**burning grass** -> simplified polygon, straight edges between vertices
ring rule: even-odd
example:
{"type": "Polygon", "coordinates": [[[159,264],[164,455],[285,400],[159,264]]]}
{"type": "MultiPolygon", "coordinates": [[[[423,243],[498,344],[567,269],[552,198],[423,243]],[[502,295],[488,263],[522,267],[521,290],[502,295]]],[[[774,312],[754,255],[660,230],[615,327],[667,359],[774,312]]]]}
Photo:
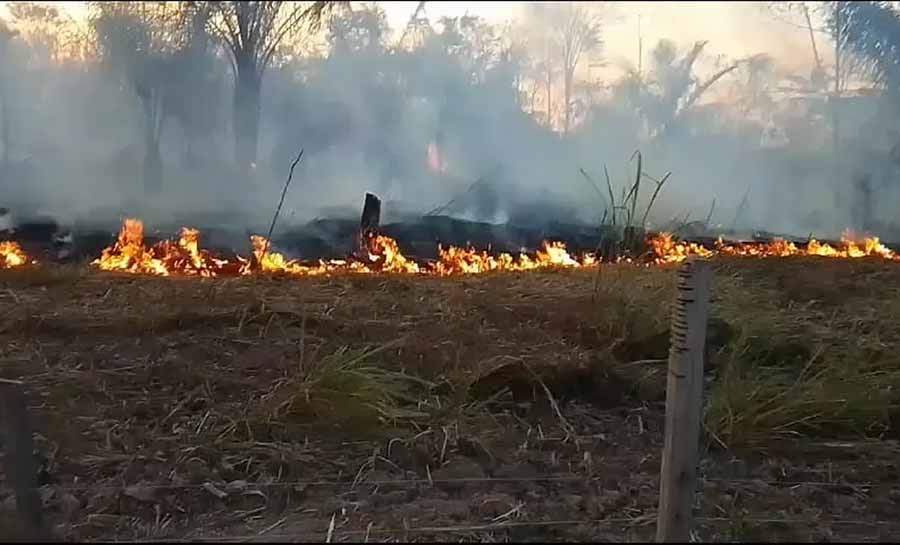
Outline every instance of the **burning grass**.
{"type": "MultiPolygon", "coordinates": [[[[494,255],[473,248],[439,247],[437,261],[420,264],[405,256],[396,241],[384,235],[371,235],[366,242],[366,255],[348,260],[320,260],[312,264],[289,259],[278,253],[269,251],[269,244],[265,237],[251,236],[252,254],[250,258],[237,257],[233,260],[217,257],[200,248],[200,231],[184,227],[177,241],[164,240],[150,247],[145,246],[142,221],[127,218],[114,245],[103,250],[102,255],[92,263],[102,270],[165,276],[175,275],[208,277],[249,275],[259,272],[292,276],[314,276],[353,273],[385,273],[442,276],[527,271],[555,268],[575,269],[597,267],[604,257],[596,253],[586,253],[579,257],[573,257],[562,242],[545,241],[542,248],[530,255],[523,252],[516,256],[506,253],[494,255]]],[[[812,240],[803,248],[781,239],[766,243],[726,243],[720,238],[712,249],[697,244],[676,241],[668,232],[648,237],[649,256],[634,256],[640,261],[659,264],[678,263],[692,255],[708,258],[720,256],[733,257],[783,257],[814,256],[836,258],[878,257],[889,261],[900,261],[900,257],[875,238],[856,239],[846,234],[838,248],[812,240]]],[[[619,256],[616,261],[631,261],[633,257],[619,256]]]]}
{"type": "Polygon", "coordinates": [[[850,259],[869,257],[893,261],[900,261],[900,256],[882,244],[878,237],[865,237],[859,240],[848,233],[843,235],[839,248],[812,239],[802,248],[791,242],[779,239],[761,243],[727,243],[720,238],[712,249],[696,243],[676,241],[669,233],[663,233],[648,239],[656,263],[679,263],[691,256],[710,258],[721,256],[760,258],[819,257],[850,259]]]}
{"type": "Polygon", "coordinates": [[[9,269],[26,265],[31,262],[28,257],[18,243],[9,241],[0,242],[0,269],[9,269]]]}
{"type": "MultiPolygon", "coordinates": [[[[257,276],[209,279],[87,274],[78,268],[3,271],[0,293],[0,377],[25,381],[33,404],[48,508],[64,537],[135,539],[257,534],[277,524],[278,531],[324,539],[331,515],[338,513],[337,532],[398,529],[405,526],[447,526],[505,520],[635,518],[635,524],[539,529],[475,532],[472,538],[646,539],[653,530],[640,522],[655,512],[662,430],[669,305],[675,281],[671,269],[621,265],[588,271],[567,270],[424,279],[411,275],[344,275],[291,279],[257,276]],[[443,479],[521,478],[520,482],[448,484],[443,479]],[[540,483],[535,477],[565,474],[577,479],[572,483],[540,483]],[[295,484],[309,481],[353,483],[342,487],[295,484]],[[396,479],[418,479],[426,484],[383,484],[396,479]]],[[[715,474],[723,460],[767,451],[768,459],[788,453],[778,470],[798,481],[826,465],[854,480],[883,480],[887,466],[872,461],[880,445],[897,437],[900,321],[900,267],[877,259],[832,260],[799,258],[792,260],[725,259],[716,265],[706,421],[709,450],[704,472],[715,474]],[[865,464],[810,451],[811,443],[866,441],[865,464]]],[[[848,492],[847,504],[835,505],[813,493],[753,492],[738,506],[742,517],[770,518],[781,510],[830,513],[834,518],[855,518],[873,503],[848,492]]],[[[701,516],[722,518],[723,497],[736,492],[709,487],[701,516]]],[[[706,522],[701,537],[750,534],[706,522]]],[[[848,537],[847,531],[818,521],[813,531],[848,537]]],[[[746,476],[768,479],[773,464],[766,462],[746,476]]],[[[771,526],[761,535],[774,539],[794,534],[771,526]]],[[[885,511],[896,512],[896,501],[885,499],[885,511]]]]}
{"type": "Polygon", "coordinates": [[[133,219],[126,219],[115,244],[103,251],[101,256],[92,263],[101,270],[164,276],[178,275],[203,277],[249,275],[259,272],[292,276],[317,276],[329,274],[365,273],[425,274],[441,276],[504,271],[521,271],[563,267],[574,268],[592,266],[596,259],[587,255],[579,259],[571,257],[563,243],[547,242],[533,257],[522,253],[517,257],[504,253],[495,257],[475,250],[452,247],[440,250],[440,261],[421,265],[403,255],[396,241],[384,235],[371,235],[366,242],[367,255],[353,260],[320,260],[314,264],[287,259],[281,254],[269,251],[267,238],[255,235],[251,237],[252,254],[250,258],[238,257],[231,261],[213,256],[199,247],[199,230],[184,227],[177,241],[162,241],[148,248],[144,243],[143,222],[133,219]]]}

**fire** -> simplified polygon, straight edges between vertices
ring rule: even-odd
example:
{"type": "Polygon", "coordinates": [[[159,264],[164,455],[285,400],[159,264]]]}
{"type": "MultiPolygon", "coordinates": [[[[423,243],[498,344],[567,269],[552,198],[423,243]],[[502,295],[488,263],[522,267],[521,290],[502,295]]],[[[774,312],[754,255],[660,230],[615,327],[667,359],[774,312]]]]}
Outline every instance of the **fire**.
{"type": "Polygon", "coordinates": [[[372,235],[366,240],[365,256],[352,260],[320,260],[311,264],[287,259],[280,253],[272,251],[265,237],[251,236],[252,258],[237,257],[233,262],[213,257],[199,246],[200,233],[195,229],[182,228],[178,242],[162,241],[148,248],[144,243],[143,224],[140,220],[126,219],[115,244],[103,251],[101,257],[92,263],[102,270],[168,276],[177,274],[210,277],[224,274],[249,275],[256,271],[293,276],[310,276],[338,273],[394,273],[444,276],[502,271],[523,271],[554,267],[569,268],[594,266],[598,263],[594,256],[586,255],[579,259],[572,257],[562,242],[545,242],[542,248],[533,257],[521,252],[517,258],[505,252],[495,257],[484,251],[452,247],[439,249],[439,260],[424,266],[405,256],[394,239],[383,235],[372,235]]]}
{"type": "Polygon", "coordinates": [[[726,243],[720,237],[715,245],[715,249],[711,250],[694,243],[675,242],[669,233],[660,233],[648,241],[656,263],[676,263],[684,260],[691,255],[707,258],[719,255],[765,258],[772,257],[812,256],[836,258],[854,258],[875,257],[900,262],[900,256],[882,244],[877,237],[866,237],[860,240],[853,238],[850,234],[845,233],[838,248],[812,239],[803,247],[799,247],[794,243],[780,239],[776,239],[770,242],[747,242],[735,244],[726,243]]]}
{"type": "MultiPolygon", "coordinates": [[[[177,241],[166,240],[149,247],[145,246],[143,222],[133,219],[126,219],[114,246],[105,249],[93,264],[102,270],[166,276],[179,275],[211,277],[223,275],[248,275],[261,272],[291,276],[309,276],[344,273],[360,274],[379,273],[449,276],[511,271],[526,271],[555,268],[586,268],[599,266],[599,255],[591,254],[573,257],[562,242],[544,242],[541,249],[531,255],[522,252],[515,256],[508,253],[493,254],[471,248],[438,247],[438,259],[423,265],[404,255],[395,239],[382,235],[372,235],[366,240],[363,255],[348,259],[322,260],[310,262],[288,259],[271,249],[265,237],[251,236],[252,253],[250,258],[237,257],[231,261],[215,257],[200,247],[200,233],[195,229],[183,228],[177,241]]],[[[900,256],[885,246],[875,237],[856,239],[847,233],[835,247],[812,239],[802,248],[789,241],[778,240],[762,243],[728,243],[719,238],[713,248],[690,242],[677,241],[671,234],[662,233],[648,239],[651,261],[658,264],[678,263],[690,256],[709,258],[720,256],[738,256],[759,258],[805,256],[840,258],[876,257],[899,262],[900,256]]],[[[0,256],[8,267],[25,263],[28,259],[15,243],[0,243],[0,256]]]]}
{"type": "Polygon", "coordinates": [[[168,276],[174,273],[178,274],[208,277],[216,276],[229,266],[229,261],[212,257],[207,251],[199,249],[199,230],[183,227],[178,242],[165,240],[149,248],[144,244],[144,226],[140,220],[126,219],[114,245],[103,250],[101,257],[91,263],[102,270],[168,276]]]}
{"type": "Polygon", "coordinates": [[[420,271],[418,264],[405,257],[400,250],[397,242],[389,237],[381,235],[377,235],[369,238],[368,250],[369,252],[369,260],[382,272],[419,273],[420,271]]]}
{"type": "Polygon", "coordinates": [[[713,252],[702,246],[695,243],[676,242],[670,233],[661,233],[647,241],[651,248],[655,257],[655,262],[660,263],[677,263],[683,261],[692,255],[707,258],[712,257],[713,252]]]}
{"type": "Polygon", "coordinates": [[[0,242],[0,269],[7,268],[13,268],[25,265],[29,263],[29,259],[19,244],[11,241],[0,242]]]}
{"type": "Polygon", "coordinates": [[[594,266],[598,263],[594,256],[586,255],[580,261],[572,257],[562,242],[544,242],[543,249],[538,251],[533,258],[524,253],[520,253],[516,259],[509,253],[502,253],[495,257],[490,255],[485,251],[479,251],[472,249],[464,249],[455,247],[439,248],[439,259],[432,267],[430,272],[443,276],[462,274],[473,274],[500,271],[525,271],[546,268],[558,267],[563,268],[574,268],[594,266]]]}

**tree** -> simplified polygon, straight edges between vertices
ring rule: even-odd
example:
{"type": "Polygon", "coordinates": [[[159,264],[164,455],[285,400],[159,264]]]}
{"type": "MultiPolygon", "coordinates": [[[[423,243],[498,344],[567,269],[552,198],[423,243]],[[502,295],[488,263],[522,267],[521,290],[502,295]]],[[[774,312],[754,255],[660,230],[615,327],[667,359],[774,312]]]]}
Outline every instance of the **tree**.
{"type": "Polygon", "coordinates": [[[11,103],[10,98],[11,84],[14,80],[10,54],[11,41],[17,35],[17,31],[9,27],[5,21],[0,20],[0,137],[2,141],[3,153],[1,166],[5,168],[9,164],[11,141],[11,103]]]}
{"type": "Polygon", "coordinates": [[[552,96],[554,83],[560,74],[563,79],[563,98],[561,106],[557,109],[561,112],[563,133],[568,133],[571,128],[573,100],[576,73],[582,61],[588,54],[598,51],[603,43],[601,37],[602,19],[595,4],[585,5],[580,3],[566,2],[564,3],[540,3],[528,4],[525,9],[524,29],[533,54],[537,62],[534,68],[544,87],[545,103],[548,126],[551,126],[554,109],[552,96]]]}
{"type": "Polygon", "coordinates": [[[240,169],[248,169],[257,159],[262,79],[278,48],[284,41],[303,27],[312,30],[319,28],[326,15],[336,7],[346,7],[350,3],[318,1],[308,5],[278,1],[221,1],[212,3],[212,26],[217,36],[223,41],[229,54],[235,79],[234,88],[234,129],[236,161],[240,169]]]}
{"type": "Polygon", "coordinates": [[[559,6],[560,16],[552,19],[552,26],[560,51],[563,76],[564,114],[564,123],[563,130],[566,135],[569,131],[571,123],[573,83],[576,71],[583,56],[597,50],[602,46],[601,31],[601,20],[599,16],[590,12],[586,8],[574,5],[570,3],[559,6]]]}
{"type": "Polygon", "coordinates": [[[704,41],[696,42],[689,51],[680,56],[673,41],[663,39],[650,51],[650,71],[646,76],[632,69],[616,87],[619,97],[630,103],[648,123],[652,136],[659,137],[675,129],[689,111],[715,83],[755,57],[728,63],[703,80],[694,73],[694,66],[708,42],[704,41]]]}
{"type": "Polygon", "coordinates": [[[383,52],[386,45],[387,21],[385,11],[376,5],[372,5],[351,11],[339,17],[332,17],[329,22],[328,41],[332,51],[332,55],[345,55],[350,53],[361,54],[379,54],[383,52]]]}
{"type": "Polygon", "coordinates": [[[32,50],[48,60],[56,60],[62,28],[64,22],[57,8],[32,2],[15,2],[7,6],[13,22],[32,50]]]}
{"type": "Polygon", "coordinates": [[[826,31],[820,24],[814,24],[813,17],[820,18],[823,2],[788,1],[790,2],[770,2],[766,7],[778,20],[808,32],[814,63],[808,82],[813,90],[824,91],[828,84],[828,75],[821,57],[815,35],[826,31]],[[801,21],[796,23],[795,19],[801,21]]]}
{"type": "Polygon", "coordinates": [[[182,2],[179,25],[184,36],[184,44],[171,58],[172,70],[164,105],[167,115],[171,115],[180,125],[185,136],[183,162],[186,167],[197,166],[197,143],[209,140],[218,120],[220,112],[220,90],[223,86],[223,74],[218,65],[208,31],[211,9],[209,2],[182,2]]]}
{"type": "Polygon", "coordinates": [[[838,107],[838,101],[846,89],[846,85],[853,73],[859,71],[871,73],[873,59],[884,54],[871,49],[866,53],[861,50],[866,48],[865,41],[873,46],[881,38],[873,38],[879,31],[878,26],[880,22],[889,23],[891,7],[891,2],[867,2],[829,1],[827,2],[788,2],[781,6],[773,5],[770,9],[781,18],[791,15],[802,15],[804,23],[798,26],[808,31],[813,49],[816,64],[809,81],[811,89],[814,93],[826,93],[830,83],[832,90],[830,94],[833,136],[833,156],[837,162],[840,152],[840,119],[838,107]],[[830,79],[820,60],[815,40],[815,33],[825,33],[830,37],[834,48],[834,65],[830,79]],[[850,27],[855,26],[856,38],[856,45],[850,44],[850,27]],[[859,49],[856,55],[848,55],[848,46],[859,49]],[[875,34],[866,26],[871,23],[875,25],[872,29],[875,34]],[[813,18],[824,23],[813,24],[813,18]]]}
{"type": "Polygon", "coordinates": [[[861,2],[833,2],[826,20],[830,32],[840,38],[840,45],[846,48],[856,63],[856,67],[863,70],[874,79],[875,83],[884,87],[891,97],[900,102],[900,12],[889,2],[859,1],[861,2]]]}
{"type": "Polygon", "coordinates": [[[144,188],[151,191],[160,191],[162,184],[162,161],[160,151],[160,140],[166,117],[166,96],[177,74],[177,66],[173,61],[175,53],[183,46],[184,36],[178,6],[165,2],[96,2],[93,7],[95,12],[92,23],[98,38],[99,54],[113,74],[124,79],[139,99],[143,115],[145,152],[143,167],[144,188]]]}

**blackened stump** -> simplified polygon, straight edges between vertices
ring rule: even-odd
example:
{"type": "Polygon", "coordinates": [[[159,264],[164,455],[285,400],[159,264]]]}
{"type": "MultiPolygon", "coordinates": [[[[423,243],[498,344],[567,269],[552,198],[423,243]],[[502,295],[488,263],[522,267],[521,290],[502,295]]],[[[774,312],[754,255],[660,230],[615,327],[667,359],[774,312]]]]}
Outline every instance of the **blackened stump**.
{"type": "Polygon", "coordinates": [[[370,193],[366,193],[365,198],[364,206],[361,217],[359,235],[359,248],[363,255],[368,251],[367,241],[372,236],[377,235],[380,225],[380,214],[381,202],[378,197],[370,193]]]}

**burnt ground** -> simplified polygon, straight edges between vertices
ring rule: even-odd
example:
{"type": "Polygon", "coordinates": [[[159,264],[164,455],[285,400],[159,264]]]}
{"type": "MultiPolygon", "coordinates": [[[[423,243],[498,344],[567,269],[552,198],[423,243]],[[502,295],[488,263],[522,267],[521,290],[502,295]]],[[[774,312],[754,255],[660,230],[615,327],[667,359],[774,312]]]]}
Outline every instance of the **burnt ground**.
{"type": "MultiPolygon", "coordinates": [[[[644,540],[654,537],[664,408],[664,374],[674,270],[620,265],[593,272],[545,272],[444,279],[370,276],[323,278],[165,279],[102,274],[78,266],[0,272],[0,378],[24,380],[30,400],[45,510],[56,534],[62,539],[193,539],[324,540],[330,531],[332,541],[437,540],[495,541],[644,540]]],[[[897,540],[900,533],[895,517],[900,501],[897,393],[900,386],[900,265],[866,260],[792,259],[718,262],[710,327],[704,446],[694,531],[702,540],[897,540]]],[[[0,488],[6,538],[14,537],[14,502],[8,488],[0,488]]]]}

